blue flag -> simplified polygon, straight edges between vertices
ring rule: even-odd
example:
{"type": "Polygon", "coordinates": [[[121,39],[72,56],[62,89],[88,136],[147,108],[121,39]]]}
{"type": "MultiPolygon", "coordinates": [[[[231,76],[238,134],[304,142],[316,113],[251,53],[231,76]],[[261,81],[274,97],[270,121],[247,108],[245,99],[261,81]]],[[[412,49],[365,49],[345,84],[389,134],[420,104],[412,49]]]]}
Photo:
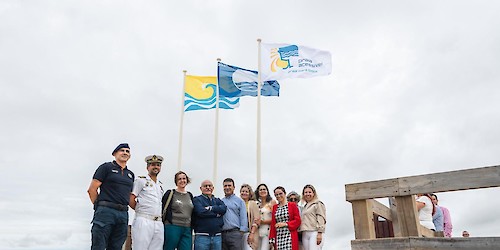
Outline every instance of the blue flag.
{"type": "MultiPolygon", "coordinates": [[[[258,78],[257,71],[249,70],[229,65],[219,62],[218,65],[218,76],[219,92],[219,96],[230,97],[253,96],[257,96],[258,85],[257,84],[258,78]]],[[[279,96],[279,92],[280,86],[277,81],[271,80],[273,81],[264,81],[261,90],[261,96],[279,96]]]]}

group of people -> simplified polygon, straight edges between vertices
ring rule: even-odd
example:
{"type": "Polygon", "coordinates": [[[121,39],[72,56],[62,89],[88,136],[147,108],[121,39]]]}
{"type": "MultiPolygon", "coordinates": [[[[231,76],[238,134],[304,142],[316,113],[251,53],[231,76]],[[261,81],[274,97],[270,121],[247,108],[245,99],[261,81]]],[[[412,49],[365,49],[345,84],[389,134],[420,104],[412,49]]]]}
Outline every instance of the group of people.
{"type": "Polygon", "coordinates": [[[437,195],[433,194],[417,194],[416,204],[418,212],[420,224],[429,229],[439,232],[443,232],[444,237],[452,237],[452,230],[453,228],[449,211],[446,207],[440,206],[437,204],[439,203],[437,195]]]}
{"type": "Polygon", "coordinates": [[[243,250],[271,249],[298,250],[321,249],[324,243],[323,237],[326,223],[326,209],[324,203],[320,201],[313,185],[307,184],[302,190],[302,196],[292,191],[287,195],[285,188],[281,186],[274,188],[273,192],[275,199],[271,198],[271,193],[266,184],[259,184],[255,191],[247,184],[241,185],[239,198],[235,193],[236,186],[232,178],[223,179],[224,198],[220,199],[214,196],[214,184],[209,180],[204,180],[199,187],[202,194],[195,196],[185,188],[192,181],[184,171],[177,172],[174,177],[175,189],[165,190],[158,178],[164,158],[158,155],[152,155],[145,158],[148,175],[135,177],[134,173],[127,168],[127,162],[130,158],[130,146],[124,143],[117,146],[113,151],[114,161],[105,163],[97,168],[88,190],[89,197],[94,206],[94,216],[92,222],[92,249],[120,250],[127,236],[128,224],[128,206],[135,210],[135,218],[131,226],[132,249],[142,249],[189,250],[193,248],[193,234],[195,250],[210,250],[214,249],[243,250]]]}

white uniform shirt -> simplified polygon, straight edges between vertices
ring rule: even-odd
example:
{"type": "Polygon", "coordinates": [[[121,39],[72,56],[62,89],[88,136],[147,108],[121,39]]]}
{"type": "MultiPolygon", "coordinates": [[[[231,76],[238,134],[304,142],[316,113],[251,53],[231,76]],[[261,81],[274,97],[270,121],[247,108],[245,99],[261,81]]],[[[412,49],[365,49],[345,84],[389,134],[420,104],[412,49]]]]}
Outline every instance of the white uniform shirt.
{"type": "Polygon", "coordinates": [[[137,197],[137,202],[135,210],[136,214],[137,213],[154,216],[161,216],[162,212],[162,199],[164,191],[163,190],[162,184],[158,179],[156,183],[148,176],[139,176],[134,182],[132,193],[137,197]]]}

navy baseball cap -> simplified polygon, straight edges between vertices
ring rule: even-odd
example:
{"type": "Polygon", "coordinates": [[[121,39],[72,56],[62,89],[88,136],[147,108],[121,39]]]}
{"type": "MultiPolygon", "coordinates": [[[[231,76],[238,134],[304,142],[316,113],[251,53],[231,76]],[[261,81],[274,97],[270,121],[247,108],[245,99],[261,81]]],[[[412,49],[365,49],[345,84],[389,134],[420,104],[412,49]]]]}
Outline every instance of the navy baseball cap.
{"type": "Polygon", "coordinates": [[[119,150],[123,148],[126,148],[130,149],[129,145],[127,144],[129,143],[123,143],[119,144],[113,151],[112,154],[113,155],[119,150]]]}

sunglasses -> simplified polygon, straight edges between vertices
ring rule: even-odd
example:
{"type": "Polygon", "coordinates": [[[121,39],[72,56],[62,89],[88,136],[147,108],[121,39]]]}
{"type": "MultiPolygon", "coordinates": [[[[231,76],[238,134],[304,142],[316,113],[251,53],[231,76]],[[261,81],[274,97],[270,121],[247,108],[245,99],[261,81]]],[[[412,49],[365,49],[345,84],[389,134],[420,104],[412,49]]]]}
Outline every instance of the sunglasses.
{"type": "Polygon", "coordinates": [[[290,198],[289,201],[294,202],[299,200],[296,198],[290,198]]]}

